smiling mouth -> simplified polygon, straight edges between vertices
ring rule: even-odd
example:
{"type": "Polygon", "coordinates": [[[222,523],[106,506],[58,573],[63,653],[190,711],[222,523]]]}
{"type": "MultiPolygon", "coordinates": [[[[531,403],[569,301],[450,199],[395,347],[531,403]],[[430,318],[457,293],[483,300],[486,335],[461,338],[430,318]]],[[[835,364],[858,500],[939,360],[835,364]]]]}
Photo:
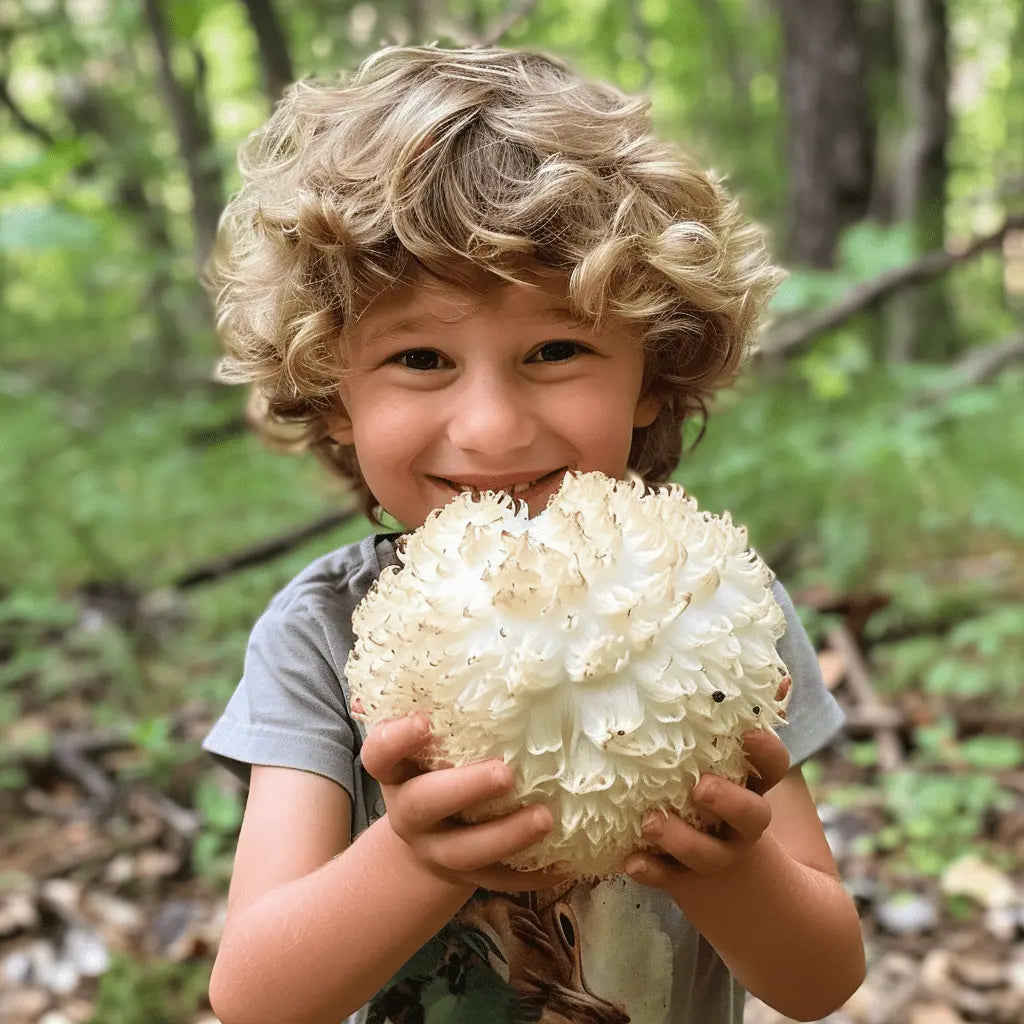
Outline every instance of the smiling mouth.
{"type": "Polygon", "coordinates": [[[477,488],[470,485],[458,484],[445,478],[436,478],[447,487],[457,493],[470,493],[476,496],[487,491],[498,493],[504,492],[516,497],[520,496],[550,481],[554,478],[562,476],[567,471],[568,467],[561,467],[533,480],[515,484],[511,486],[477,488]]]}

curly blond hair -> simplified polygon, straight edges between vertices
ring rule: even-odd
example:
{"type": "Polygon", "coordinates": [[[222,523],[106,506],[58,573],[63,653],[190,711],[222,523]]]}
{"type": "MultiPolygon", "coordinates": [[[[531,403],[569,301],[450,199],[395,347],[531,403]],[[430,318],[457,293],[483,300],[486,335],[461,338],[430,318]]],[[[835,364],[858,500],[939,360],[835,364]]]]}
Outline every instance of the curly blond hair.
{"type": "Polygon", "coordinates": [[[706,399],[735,378],[767,300],[782,275],[768,260],[761,231],[745,219],[720,182],[652,134],[647,100],[582,77],[551,55],[493,48],[445,49],[430,47],[388,47],[367,58],[348,82],[299,81],[286,92],[266,126],[251,135],[238,152],[243,185],[226,207],[204,281],[214,295],[219,332],[228,353],[219,366],[220,380],[253,384],[250,422],[268,439],[310,449],[355,486],[371,519],[376,501],[365,485],[353,450],[328,438],[327,417],[337,410],[344,330],[377,296],[396,285],[433,278],[477,291],[504,281],[526,281],[530,265],[564,273],[570,308],[595,327],[610,318],[633,328],[645,346],[645,385],[664,401],[655,422],[634,432],[628,466],[652,483],[667,480],[681,456],[683,419],[697,412],[706,417],[706,399]]]}

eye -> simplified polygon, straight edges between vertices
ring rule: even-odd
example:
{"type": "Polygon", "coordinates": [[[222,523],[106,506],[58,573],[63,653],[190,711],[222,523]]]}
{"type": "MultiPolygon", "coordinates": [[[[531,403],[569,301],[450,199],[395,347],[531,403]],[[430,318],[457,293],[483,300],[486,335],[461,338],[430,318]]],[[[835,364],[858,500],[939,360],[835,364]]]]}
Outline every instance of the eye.
{"type": "Polygon", "coordinates": [[[536,356],[538,362],[566,362],[583,353],[590,351],[585,345],[573,340],[558,340],[543,344],[537,351],[536,356]]]}
{"type": "Polygon", "coordinates": [[[415,349],[401,352],[392,357],[387,362],[395,363],[407,369],[418,371],[428,371],[441,369],[442,356],[437,352],[426,349],[415,349]]]}

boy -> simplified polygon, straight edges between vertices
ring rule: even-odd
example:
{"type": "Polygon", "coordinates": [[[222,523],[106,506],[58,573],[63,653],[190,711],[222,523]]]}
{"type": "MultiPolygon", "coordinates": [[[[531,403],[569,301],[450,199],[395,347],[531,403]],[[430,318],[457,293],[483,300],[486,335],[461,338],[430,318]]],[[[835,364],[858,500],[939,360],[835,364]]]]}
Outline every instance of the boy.
{"type": "MultiPolygon", "coordinates": [[[[264,428],[298,424],[306,443],[355,487],[372,518],[381,507],[410,531],[463,488],[515,490],[536,515],[569,469],[664,481],[679,461],[681,421],[734,376],[778,272],[767,263],[761,239],[719,185],[651,136],[645,103],[580,78],[550,57],[505,51],[394,47],[370,57],[346,85],[297,84],[242,151],[243,187],[225,212],[214,269],[226,380],[253,382],[265,408],[264,428]]],[[[509,789],[509,769],[498,761],[420,774],[412,760],[429,738],[429,723],[417,715],[366,733],[350,713],[344,673],[354,608],[384,566],[397,563],[394,534],[378,534],[319,559],[276,596],[252,633],[242,682],[204,746],[250,783],[224,934],[211,982],[211,1001],[224,1024],[375,1022],[622,1022],[739,1022],[745,987],[798,1020],[816,1020],[842,1003],[864,976],[859,920],[837,872],[797,763],[832,739],[842,720],[784,590],[775,588],[789,625],[779,649],[795,683],[784,740],[754,732],[746,747],[760,778],[747,789],[706,775],[697,791],[715,835],[657,816],[646,833],[661,853],[628,857],[621,876],[590,885],[549,872],[515,872],[500,863],[551,827],[550,812],[537,805],[474,827],[453,824],[460,811],[509,789]]]]}

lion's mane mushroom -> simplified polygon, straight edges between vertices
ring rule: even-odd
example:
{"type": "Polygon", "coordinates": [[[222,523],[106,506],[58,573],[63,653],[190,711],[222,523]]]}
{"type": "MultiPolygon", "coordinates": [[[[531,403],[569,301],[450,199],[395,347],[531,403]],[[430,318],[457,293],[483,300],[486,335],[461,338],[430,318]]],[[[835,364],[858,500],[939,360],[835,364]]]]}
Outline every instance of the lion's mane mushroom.
{"type": "Polygon", "coordinates": [[[544,511],[530,520],[527,505],[502,492],[462,493],[399,543],[401,565],[385,569],[353,616],[355,640],[346,671],[354,704],[369,725],[420,709],[430,717],[435,741],[429,765],[469,763],[498,756],[511,766],[517,783],[510,797],[479,807],[478,821],[532,802],[551,809],[556,824],[550,834],[509,862],[523,870],[562,862],[580,876],[602,877],[620,870],[625,855],[644,846],[640,823],[650,809],[672,810],[699,826],[690,790],[706,769],[740,782],[749,771],[740,736],[749,729],[778,727],[784,720],[776,693],[786,672],[774,645],[784,630],[784,616],[771,591],[772,574],[728,516],[703,512],[678,484],[648,490],[639,479],[624,483],[594,472],[568,474],[544,511]]]}

